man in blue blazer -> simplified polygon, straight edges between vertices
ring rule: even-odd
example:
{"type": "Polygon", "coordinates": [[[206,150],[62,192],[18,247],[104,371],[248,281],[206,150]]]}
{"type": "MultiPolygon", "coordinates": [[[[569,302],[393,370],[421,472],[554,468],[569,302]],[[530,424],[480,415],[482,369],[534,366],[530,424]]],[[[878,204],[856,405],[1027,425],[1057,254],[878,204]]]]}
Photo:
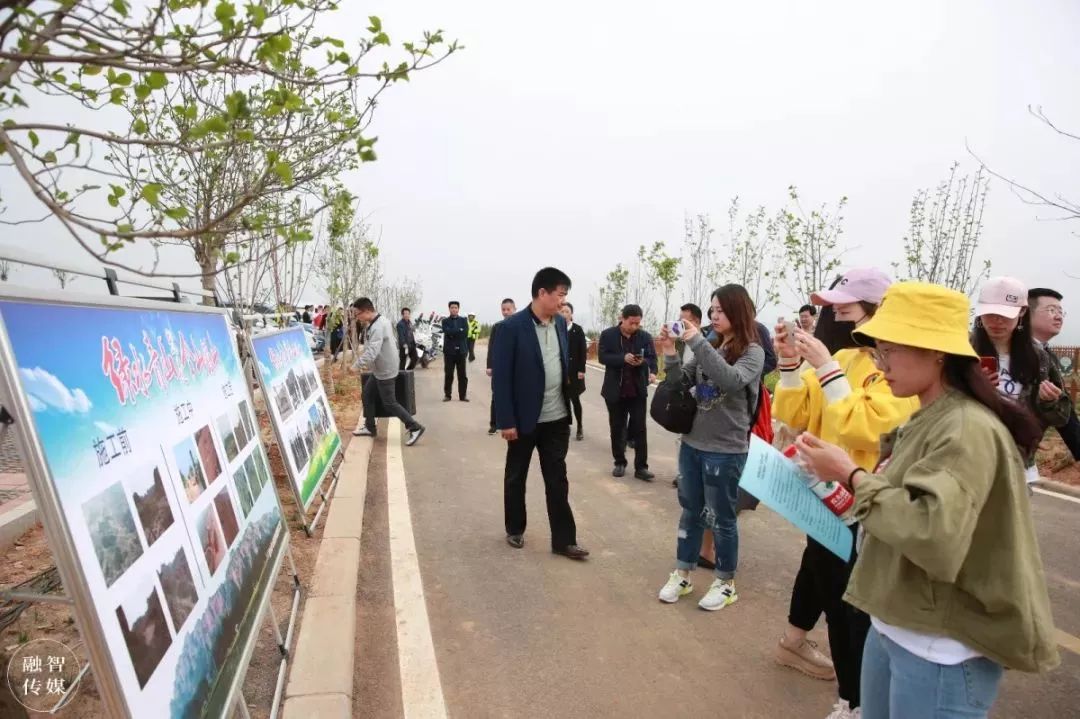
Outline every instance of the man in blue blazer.
{"type": "Polygon", "coordinates": [[[508,544],[515,548],[523,548],[526,525],[526,480],[534,449],[538,453],[545,486],[552,552],[581,561],[590,553],[577,544],[575,520],[569,503],[566,463],[570,434],[568,330],[559,310],[571,286],[570,278],[558,269],[549,267],[539,271],[532,282],[532,301],[528,307],[502,321],[497,342],[492,348],[492,374],[497,428],[508,443],[504,476],[504,518],[508,544]]]}

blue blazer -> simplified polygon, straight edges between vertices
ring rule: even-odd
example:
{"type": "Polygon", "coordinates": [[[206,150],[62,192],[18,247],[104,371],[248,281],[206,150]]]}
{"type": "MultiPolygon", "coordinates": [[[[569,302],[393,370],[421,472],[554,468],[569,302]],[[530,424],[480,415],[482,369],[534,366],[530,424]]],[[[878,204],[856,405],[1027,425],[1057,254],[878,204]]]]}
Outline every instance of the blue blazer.
{"type": "MultiPolygon", "coordinates": [[[[536,331],[536,320],[530,306],[500,322],[497,343],[491,348],[492,360],[492,373],[496,423],[498,430],[516,428],[520,436],[535,432],[543,403],[545,376],[542,353],[536,331]]],[[[561,355],[563,399],[569,409],[568,389],[569,363],[567,330],[564,318],[556,313],[554,320],[561,355]]]]}

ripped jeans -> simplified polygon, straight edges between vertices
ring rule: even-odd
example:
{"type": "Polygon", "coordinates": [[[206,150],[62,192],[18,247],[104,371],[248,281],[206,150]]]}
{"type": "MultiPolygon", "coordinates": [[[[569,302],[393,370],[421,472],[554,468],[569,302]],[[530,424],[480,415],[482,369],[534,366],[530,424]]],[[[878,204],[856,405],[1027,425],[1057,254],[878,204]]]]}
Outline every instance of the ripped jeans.
{"type": "Polygon", "coordinates": [[[748,454],[732,454],[701,451],[692,447],[684,441],[681,445],[679,455],[679,470],[681,477],[678,487],[678,499],[683,510],[679,522],[677,546],[677,569],[689,570],[696,568],[704,532],[708,527],[713,532],[716,555],[716,577],[723,579],[734,578],[738,560],[738,534],[736,516],[739,480],[748,454]]]}

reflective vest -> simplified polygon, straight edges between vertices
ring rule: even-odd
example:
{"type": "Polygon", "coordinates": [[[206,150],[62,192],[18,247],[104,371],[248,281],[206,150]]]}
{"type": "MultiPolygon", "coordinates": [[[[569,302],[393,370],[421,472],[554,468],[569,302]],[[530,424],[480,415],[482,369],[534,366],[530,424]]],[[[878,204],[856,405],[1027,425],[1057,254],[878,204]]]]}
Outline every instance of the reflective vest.
{"type": "Polygon", "coordinates": [[[480,323],[475,319],[468,320],[468,327],[467,338],[474,340],[480,338],[480,323]]]}

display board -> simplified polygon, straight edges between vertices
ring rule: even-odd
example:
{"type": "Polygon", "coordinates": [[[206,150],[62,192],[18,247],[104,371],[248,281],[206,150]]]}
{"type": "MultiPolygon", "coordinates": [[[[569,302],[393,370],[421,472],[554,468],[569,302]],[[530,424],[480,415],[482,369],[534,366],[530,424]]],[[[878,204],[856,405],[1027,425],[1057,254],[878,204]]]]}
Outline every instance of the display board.
{"type": "Polygon", "coordinates": [[[333,466],[334,457],[342,446],[318,371],[305,334],[300,327],[287,329],[251,337],[251,352],[259,366],[257,373],[286,468],[299,506],[306,510],[333,466]]]}
{"type": "Polygon", "coordinates": [[[110,712],[136,717],[226,716],[241,682],[288,538],[232,332],[221,311],[156,302],[29,294],[1,296],[3,401],[12,415],[48,538],[89,650],[95,678],[110,712]]]}

